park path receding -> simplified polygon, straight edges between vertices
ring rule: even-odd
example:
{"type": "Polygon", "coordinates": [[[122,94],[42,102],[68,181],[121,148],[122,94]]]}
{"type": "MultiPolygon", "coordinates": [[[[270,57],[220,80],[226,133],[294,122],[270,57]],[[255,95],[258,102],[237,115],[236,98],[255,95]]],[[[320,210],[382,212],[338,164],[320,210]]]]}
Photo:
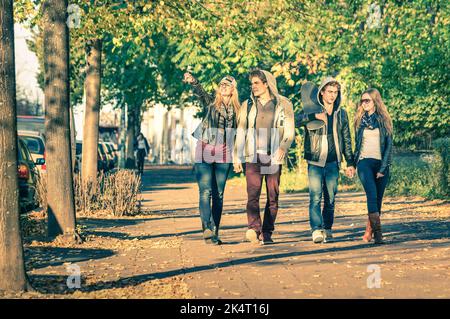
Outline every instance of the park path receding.
{"type": "MultiPolygon", "coordinates": [[[[310,237],[308,213],[308,193],[282,194],[280,198],[280,209],[274,235],[275,245],[261,246],[243,242],[247,221],[245,212],[246,198],[245,184],[234,180],[229,181],[225,194],[221,236],[225,244],[219,247],[207,244],[202,240],[198,207],[198,190],[191,167],[175,168],[152,167],[144,175],[143,206],[155,219],[145,223],[152,235],[162,238],[175,238],[180,241],[179,250],[169,256],[161,255],[161,262],[168,261],[171,269],[184,277],[189,289],[196,298],[384,298],[450,297],[450,276],[449,204],[428,201],[418,198],[386,198],[383,219],[383,228],[388,245],[378,247],[361,241],[366,221],[365,197],[360,193],[341,193],[337,200],[334,230],[335,242],[322,244],[313,244],[310,237]],[[381,287],[377,288],[375,277],[367,278],[375,272],[380,273],[381,287]]],[[[170,269],[154,275],[163,277],[170,276],[170,269]]],[[[260,206],[265,204],[264,194],[260,206]]]]}
{"type": "MultiPolygon", "coordinates": [[[[362,193],[340,193],[337,199],[334,230],[335,242],[313,245],[310,234],[308,215],[308,193],[280,194],[280,207],[274,235],[275,245],[261,246],[243,242],[247,220],[245,211],[246,199],[245,181],[237,179],[229,180],[225,194],[221,233],[225,245],[217,246],[205,243],[202,237],[198,208],[198,190],[191,167],[148,166],[143,177],[142,194],[142,214],[130,217],[98,216],[79,216],[78,220],[85,242],[80,245],[33,240],[25,245],[27,273],[37,292],[0,296],[16,298],[315,298],[450,298],[450,231],[449,227],[450,203],[442,201],[427,201],[419,197],[386,197],[382,220],[387,245],[375,246],[361,241],[367,217],[365,199],[362,193]],[[82,277],[79,287],[68,287],[67,282],[77,269],[82,277]]],[[[260,204],[264,207],[264,194],[260,204]]]]}

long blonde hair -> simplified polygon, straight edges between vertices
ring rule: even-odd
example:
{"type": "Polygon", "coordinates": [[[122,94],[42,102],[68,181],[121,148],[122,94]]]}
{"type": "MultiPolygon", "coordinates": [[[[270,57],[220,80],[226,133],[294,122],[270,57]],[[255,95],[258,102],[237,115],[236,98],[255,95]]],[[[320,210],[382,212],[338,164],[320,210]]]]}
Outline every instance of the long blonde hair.
{"type": "MultiPolygon", "coordinates": [[[[392,136],[393,132],[393,125],[392,120],[387,110],[387,108],[382,99],[380,93],[377,89],[373,88],[369,88],[361,94],[361,98],[365,93],[369,94],[373,101],[375,106],[375,111],[381,119],[382,125],[386,130],[388,134],[392,136]]],[[[354,127],[356,133],[361,123],[361,120],[365,112],[362,106],[362,102],[360,100],[357,104],[356,112],[354,120],[354,127]]]]}
{"type": "MultiPolygon", "coordinates": [[[[230,98],[230,102],[228,103],[232,103],[236,117],[239,112],[240,106],[240,105],[237,87],[233,85],[233,89],[232,94],[230,98]]],[[[214,103],[215,109],[219,110],[222,104],[223,102],[224,104],[224,99],[220,92],[220,85],[219,85],[216,91],[214,103]]]]}

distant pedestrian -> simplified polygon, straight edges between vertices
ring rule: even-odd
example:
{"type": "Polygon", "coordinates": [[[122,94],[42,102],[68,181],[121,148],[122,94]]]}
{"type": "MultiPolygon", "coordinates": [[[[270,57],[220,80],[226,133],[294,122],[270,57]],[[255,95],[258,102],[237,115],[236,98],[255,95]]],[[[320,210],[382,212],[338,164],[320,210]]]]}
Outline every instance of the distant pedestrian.
{"type": "Polygon", "coordinates": [[[203,116],[202,121],[192,135],[198,140],[195,155],[195,163],[194,167],[199,188],[199,207],[203,233],[203,237],[206,242],[210,241],[214,244],[222,244],[219,234],[219,230],[223,206],[223,200],[226,183],[231,167],[233,146],[238,112],[240,107],[236,80],[231,76],[227,76],[222,79],[214,95],[207,93],[197,79],[189,73],[184,73],[184,81],[192,85],[195,94],[199,97],[203,110],[203,116]]]}
{"type": "Polygon", "coordinates": [[[392,160],[393,126],[392,120],[378,90],[372,88],[365,91],[362,95],[356,111],[354,123],[356,138],[355,160],[357,164],[357,172],[365,191],[367,199],[368,219],[365,233],[363,237],[363,241],[370,242],[373,236],[376,244],[383,244],[380,218],[383,195],[389,180],[390,171],[389,169],[392,160]]]}
{"type": "Polygon", "coordinates": [[[146,157],[147,157],[149,153],[150,149],[149,143],[142,133],[139,133],[139,134],[136,139],[135,144],[135,148],[137,152],[137,159],[138,173],[143,176],[145,156],[146,157]]]}

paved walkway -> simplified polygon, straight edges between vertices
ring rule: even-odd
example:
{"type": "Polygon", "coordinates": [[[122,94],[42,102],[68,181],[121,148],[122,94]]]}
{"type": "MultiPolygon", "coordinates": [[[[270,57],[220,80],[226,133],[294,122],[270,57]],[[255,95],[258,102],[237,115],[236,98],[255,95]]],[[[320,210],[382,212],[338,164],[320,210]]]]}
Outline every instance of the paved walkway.
{"type": "MultiPolygon", "coordinates": [[[[304,193],[280,195],[280,207],[274,239],[276,244],[269,246],[260,246],[242,241],[246,230],[246,216],[245,211],[246,197],[245,186],[232,180],[227,185],[221,236],[226,245],[218,246],[205,244],[201,236],[197,205],[198,197],[196,184],[190,168],[173,170],[166,170],[155,167],[148,172],[145,179],[144,204],[154,220],[147,223],[154,236],[176,236],[182,240],[179,251],[171,260],[187,279],[186,283],[196,298],[377,298],[450,297],[450,248],[449,205],[424,201],[416,198],[387,198],[385,202],[385,213],[383,217],[383,226],[388,244],[380,247],[360,241],[366,222],[365,197],[360,193],[346,193],[338,195],[334,231],[336,239],[334,243],[316,244],[311,242],[308,214],[308,195],[304,193]],[[381,287],[368,289],[367,279],[374,271],[368,272],[372,267],[379,270],[381,277],[381,287]]],[[[375,285],[375,281],[368,280],[375,285]]]]}
{"type": "Polygon", "coordinates": [[[82,245],[71,246],[33,241],[26,246],[28,274],[39,293],[16,295],[22,298],[49,298],[53,297],[84,298],[392,298],[450,298],[450,229],[448,221],[450,216],[450,204],[442,201],[425,201],[420,198],[385,198],[383,229],[388,245],[376,246],[361,241],[366,219],[364,195],[359,193],[343,193],[338,195],[334,230],[335,242],[317,245],[311,242],[308,217],[308,197],[305,193],[281,194],[279,215],[274,235],[275,245],[261,246],[243,242],[246,226],[245,202],[246,198],[245,186],[238,180],[230,180],[227,185],[221,236],[225,244],[220,246],[206,244],[201,237],[197,187],[190,167],[153,167],[146,171],[143,180],[143,207],[145,214],[133,217],[81,217],[79,222],[87,239],[82,245]],[[80,289],[68,289],[66,284],[68,273],[67,267],[75,264],[80,269],[82,280],[80,289]],[[381,280],[379,288],[369,288],[367,282],[376,287],[373,269],[379,273],[381,280]]]}

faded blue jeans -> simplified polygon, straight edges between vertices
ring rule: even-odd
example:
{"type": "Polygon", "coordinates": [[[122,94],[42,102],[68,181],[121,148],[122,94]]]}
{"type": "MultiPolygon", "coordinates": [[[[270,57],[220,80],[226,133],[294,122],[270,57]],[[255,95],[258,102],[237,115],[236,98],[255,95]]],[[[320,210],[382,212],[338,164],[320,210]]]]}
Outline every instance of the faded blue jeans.
{"type": "Polygon", "coordinates": [[[231,167],[232,163],[196,163],[194,166],[197,181],[199,188],[199,207],[203,230],[207,229],[218,231],[220,224],[223,206],[223,196],[226,183],[231,167]]]}
{"type": "Polygon", "coordinates": [[[332,162],[330,163],[326,163],[325,167],[321,167],[309,164],[308,167],[309,191],[310,196],[309,211],[310,224],[312,231],[324,229],[331,229],[333,224],[334,218],[335,198],[337,191],[339,172],[339,167],[337,162],[332,162]],[[321,211],[322,194],[324,201],[323,210],[321,211]]]}

